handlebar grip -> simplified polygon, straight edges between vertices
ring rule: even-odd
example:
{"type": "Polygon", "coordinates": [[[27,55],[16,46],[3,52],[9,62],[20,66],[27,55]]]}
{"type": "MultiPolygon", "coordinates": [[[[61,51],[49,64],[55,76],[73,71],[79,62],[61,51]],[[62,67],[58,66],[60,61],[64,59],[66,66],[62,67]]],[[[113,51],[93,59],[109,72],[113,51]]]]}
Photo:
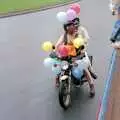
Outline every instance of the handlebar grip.
{"type": "Polygon", "coordinates": [[[85,47],[83,44],[80,48],[80,50],[83,50],[85,47]]]}
{"type": "Polygon", "coordinates": [[[52,47],[53,51],[55,49],[55,45],[53,45],[52,47]]]}

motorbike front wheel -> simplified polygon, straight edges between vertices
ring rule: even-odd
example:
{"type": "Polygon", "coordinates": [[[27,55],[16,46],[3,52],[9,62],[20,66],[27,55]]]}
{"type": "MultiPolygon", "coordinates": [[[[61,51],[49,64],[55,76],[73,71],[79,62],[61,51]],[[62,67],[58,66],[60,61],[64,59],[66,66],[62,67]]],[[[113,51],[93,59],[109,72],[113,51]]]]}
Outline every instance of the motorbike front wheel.
{"type": "Polygon", "coordinates": [[[67,109],[70,107],[71,103],[71,97],[70,93],[68,89],[69,89],[68,86],[68,85],[65,80],[60,82],[59,91],[59,102],[62,108],[66,110],[67,109]]]}

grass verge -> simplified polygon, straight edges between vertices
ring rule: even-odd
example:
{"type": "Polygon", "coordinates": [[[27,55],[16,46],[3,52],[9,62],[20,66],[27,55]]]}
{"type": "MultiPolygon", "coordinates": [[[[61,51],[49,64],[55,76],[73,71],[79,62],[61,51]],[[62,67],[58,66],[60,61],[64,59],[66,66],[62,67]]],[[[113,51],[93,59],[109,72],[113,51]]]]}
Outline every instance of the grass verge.
{"type": "Polygon", "coordinates": [[[49,6],[57,4],[59,4],[71,1],[73,0],[0,0],[0,14],[6,14],[12,12],[20,11],[32,9],[40,8],[49,6]]]}

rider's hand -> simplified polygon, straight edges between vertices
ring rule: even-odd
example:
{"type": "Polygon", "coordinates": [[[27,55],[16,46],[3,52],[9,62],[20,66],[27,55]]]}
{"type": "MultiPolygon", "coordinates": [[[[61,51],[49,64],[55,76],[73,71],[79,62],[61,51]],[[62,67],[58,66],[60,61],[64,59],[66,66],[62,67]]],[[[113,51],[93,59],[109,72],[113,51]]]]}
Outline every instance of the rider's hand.
{"type": "Polygon", "coordinates": [[[120,42],[115,42],[117,43],[112,43],[111,46],[116,49],[120,49],[120,42]]]}
{"type": "Polygon", "coordinates": [[[81,49],[81,54],[85,54],[85,49],[83,49],[82,51],[81,49]]]}
{"type": "Polygon", "coordinates": [[[73,59],[72,57],[72,62],[74,63],[77,59],[75,56],[73,59]]]}

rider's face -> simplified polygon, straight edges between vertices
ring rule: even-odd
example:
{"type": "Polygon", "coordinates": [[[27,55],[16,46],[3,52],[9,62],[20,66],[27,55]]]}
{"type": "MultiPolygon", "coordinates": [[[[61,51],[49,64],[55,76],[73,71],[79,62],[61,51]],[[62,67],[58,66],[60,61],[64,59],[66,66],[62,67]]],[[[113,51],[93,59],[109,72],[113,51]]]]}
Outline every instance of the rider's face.
{"type": "Polygon", "coordinates": [[[72,25],[67,26],[67,30],[68,34],[72,34],[71,35],[77,32],[78,32],[78,26],[76,26],[72,24],[72,25]]]}

